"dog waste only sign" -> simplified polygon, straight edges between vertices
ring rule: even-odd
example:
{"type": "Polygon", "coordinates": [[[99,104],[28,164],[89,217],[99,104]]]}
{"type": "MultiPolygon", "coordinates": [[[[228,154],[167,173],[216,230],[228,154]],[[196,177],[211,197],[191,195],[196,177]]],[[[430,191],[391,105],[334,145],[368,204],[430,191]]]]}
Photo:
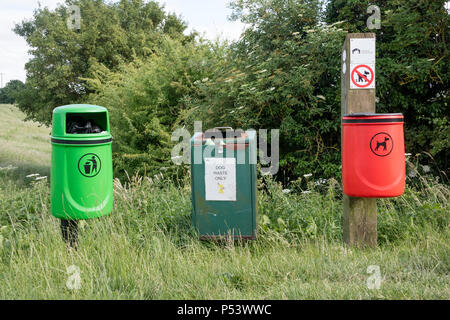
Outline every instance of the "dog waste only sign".
{"type": "Polygon", "coordinates": [[[236,158],[205,158],[205,200],[210,201],[236,201],[236,158]]]}
{"type": "Polygon", "coordinates": [[[371,89],[375,88],[375,38],[357,39],[350,39],[350,89],[371,89]]]}

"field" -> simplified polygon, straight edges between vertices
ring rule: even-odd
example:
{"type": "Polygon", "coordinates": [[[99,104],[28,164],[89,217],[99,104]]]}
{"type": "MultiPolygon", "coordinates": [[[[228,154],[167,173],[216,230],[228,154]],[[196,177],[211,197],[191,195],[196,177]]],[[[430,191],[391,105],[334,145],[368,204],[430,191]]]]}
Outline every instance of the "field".
{"type": "Polygon", "coordinates": [[[0,168],[4,168],[8,166],[17,167],[17,169],[13,170],[16,182],[21,184],[27,180],[25,177],[29,174],[39,173],[44,176],[48,176],[49,172],[50,164],[51,147],[49,142],[51,129],[45,126],[41,127],[36,123],[32,122],[24,122],[25,115],[21,113],[15,107],[8,105],[0,105],[1,116],[0,125],[0,168]]]}
{"type": "Polygon", "coordinates": [[[332,179],[323,184],[311,183],[308,190],[293,190],[289,193],[271,179],[259,180],[259,239],[252,242],[229,242],[215,243],[199,241],[191,227],[191,211],[189,177],[180,186],[165,180],[163,176],[156,178],[131,177],[127,182],[114,181],[115,209],[111,216],[81,223],[78,250],[67,248],[60,236],[59,221],[51,216],[48,179],[50,160],[49,128],[40,128],[34,123],[21,121],[25,116],[12,106],[0,105],[0,140],[0,299],[450,299],[450,262],[449,258],[450,228],[449,188],[434,177],[417,169],[417,175],[408,178],[408,188],[402,197],[378,201],[379,215],[378,222],[379,248],[347,248],[342,242],[342,191],[339,183],[332,179]]]}

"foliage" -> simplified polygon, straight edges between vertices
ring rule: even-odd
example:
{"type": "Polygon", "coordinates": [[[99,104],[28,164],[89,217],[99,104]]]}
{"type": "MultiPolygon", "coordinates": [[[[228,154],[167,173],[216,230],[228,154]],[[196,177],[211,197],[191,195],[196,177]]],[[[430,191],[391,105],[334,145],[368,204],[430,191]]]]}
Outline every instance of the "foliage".
{"type": "Polygon", "coordinates": [[[277,176],[285,182],[307,173],[315,173],[325,176],[334,176],[339,173],[340,109],[340,53],[344,32],[335,26],[321,24],[321,1],[294,1],[290,0],[274,1],[249,0],[232,2],[233,19],[239,19],[248,26],[240,40],[232,45],[228,61],[209,81],[196,84],[202,93],[197,100],[189,98],[189,104],[195,111],[187,119],[186,123],[191,124],[193,120],[202,119],[207,123],[207,127],[222,125],[232,126],[236,128],[273,129],[280,129],[280,159],[281,173],[277,176]]]}
{"type": "Polygon", "coordinates": [[[64,5],[59,5],[54,11],[39,7],[31,20],[17,24],[14,31],[25,39],[31,48],[32,59],[26,64],[27,75],[26,88],[17,100],[19,108],[27,114],[28,118],[50,124],[53,107],[82,101],[90,92],[82,79],[90,76],[93,66],[100,64],[111,70],[116,69],[120,64],[132,61],[136,58],[150,56],[158,46],[162,37],[168,36],[188,42],[192,40],[192,36],[183,36],[186,24],[173,14],[166,14],[161,6],[154,1],[148,2],[141,0],[123,0],[113,3],[102,0],[66,0],[64,5]],[[69,29],[67,23],[70,12],[66,9],[70,5],[79,5],[81,12],[81,30],[69,29]]]}
{"type": "Polygon", "coordinates": [[[167,38],[161,42],[160,47],[149,57],[145,59],[137,59],[133,63],[121,65],[117,72],[111,72],[103,66],[97,66],[94,72],[94,77],[86,80],[91,90],[96,92],[89,97],[90,102],[108,107],[111,115],[112,132],[114,136],[114,164],[116,176],[124,177],[125,171],[132,174],[140,170],[141,174],[152,175],[161,173],[165,175],[183,175],[187,172],[181,167],[174,166],[171,159],[171,151],[174,144],[171,140],[171,135],[178,125],[178,118],[187,110],[181,99],[185,96],[195,96],[198,88],[193,84],[209,76],[220,62],[224,48],[219,45],[214,48],[207,43],[193,43],[183,44],[178,41],[167,38]]]}
{"type": "Polygon", "coordinates": [[[408,187],[405,195],[396,199],[380,200],[379,231],[380,246],[374,249],[349,248],[342,243],[342,195],[339,184],[332,181],[323,187],[329,189],[325,195],[312,188],[306,193],[283,193],[280,183],[266,177],[267,192],[259,181],[258,203],[259,207],[258,240],[249,242],[200,242],[192,227],[189,182],[180,187],[167,179],[156,180],[137,176],[122,184],[117,178],[114,184],[115,205],[113,215],[80,222],[78,250],[70,250],[63,244],[58,220],[51,216],[48,184],[40,180],[26,188],[18,188],[12,183],[4,182],[3,175],[12,173],[0,171],[0,298],[7,299],[270,299],[449,299],[448,283],[449,195],[448,188],[435,182],[429,177],[423,177],[424,189],[408,187]],[[383,281],[379,290],[367,289],[368,265],[380,265],[383,281]],[[81,286],[79,290],[69,290],[66,284],[73,274],[67,268],[74,265],[81,269],[81,286]]]}
{"type": "Polygon", "coordinates": [[[13,104],[15,101],[18,94],[23,90],[25,86],[23,82],[19,80],[11,80],[2,88],[0,88],[0,104],[13,104]]]}

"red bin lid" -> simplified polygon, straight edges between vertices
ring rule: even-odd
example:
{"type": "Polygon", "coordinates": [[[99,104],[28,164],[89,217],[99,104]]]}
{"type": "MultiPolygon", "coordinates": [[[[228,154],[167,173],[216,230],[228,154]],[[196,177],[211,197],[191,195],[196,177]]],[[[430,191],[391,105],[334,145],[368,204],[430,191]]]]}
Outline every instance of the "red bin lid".
{"type": "Polygon", "coordinates": [[[344,114],[342,118],[342,123],[399,123],[403,123],[404,118],[402,113],[355,113],[351,114],[344,114]]]}

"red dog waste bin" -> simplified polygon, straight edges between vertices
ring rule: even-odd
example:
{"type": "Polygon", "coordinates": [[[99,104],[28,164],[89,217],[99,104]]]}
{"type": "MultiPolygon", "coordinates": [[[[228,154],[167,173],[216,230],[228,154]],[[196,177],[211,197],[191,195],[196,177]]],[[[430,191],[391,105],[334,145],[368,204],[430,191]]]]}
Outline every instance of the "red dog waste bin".
{"type": "Polygon", "coordinates": [[[403,124],[403,115],[399,113],[391,114],[384,114],[365,113],[361,114],[352,114],[344,115],[342,119],[343,140],[342,155],[342,169],[344,193],[353,197],[373,197],[378,198],[399,196],[404,193],[405,181],[405,154],[403,124]]]}

